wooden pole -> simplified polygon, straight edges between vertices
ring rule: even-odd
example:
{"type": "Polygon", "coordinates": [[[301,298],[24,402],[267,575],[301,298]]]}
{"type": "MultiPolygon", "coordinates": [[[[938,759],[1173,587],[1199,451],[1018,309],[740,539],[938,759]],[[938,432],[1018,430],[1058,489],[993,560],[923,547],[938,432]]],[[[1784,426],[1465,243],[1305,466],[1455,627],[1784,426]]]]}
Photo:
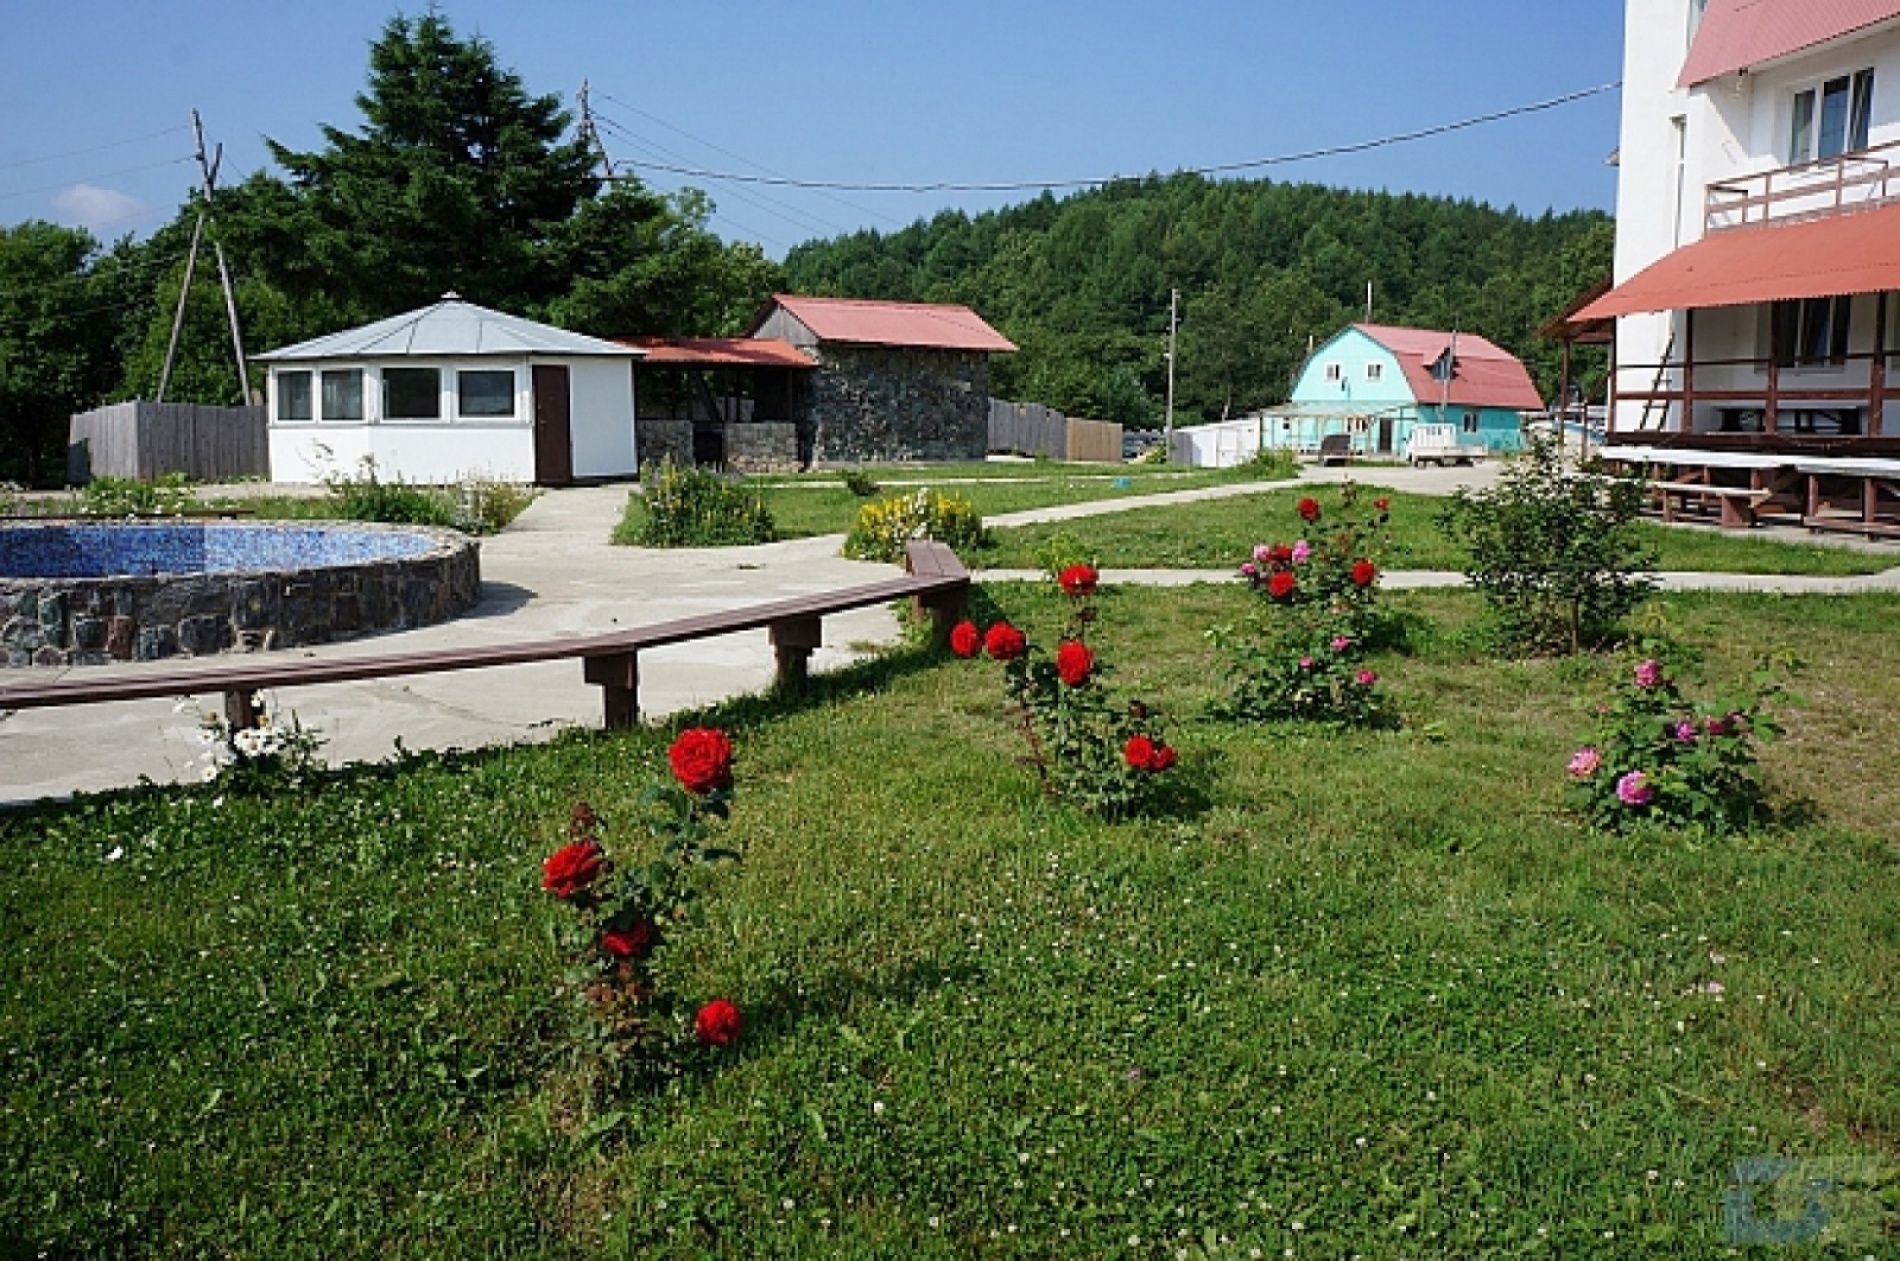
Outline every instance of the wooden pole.
{"type": "Polygon", "coordinates": [[[196,260],[204,224],[204,216],[201,212],[196,221],[189,248],[186,267],[178,301],[176,306],[165,358],[155,402],[164,403],[180,338],[187,299],[194,277],[196,260]]]}
{"type": "Polygon", "coordinates": [[[1695,308],[1686,308],[1684,315],[1684,350],[1680,432],[1687,434],[1693,433],[1695,344],[1694,345],[1695,308]]]}
{"type": "MultiPolygon", "coordinates": [[[[241,405],[249,406],[252,401],[247,365],[244,353],[234,289],[221,242],[213,242],[225,299],[241,392],[241,405]]],[[[192,122],[196,144],[196,156],[201,172],[201,184],[205,202],[205,214],[209,215],[213,203],[216,179],[222,156],[221,143],[211,158],[207,159],[201,120],[195,107],[192,111],[192,122]]]]}
{"type": "Polygon", "coordinates": [[[1871,437],[1880,436],[1884,426],[1884,407],[1886,388],[1886,353],[1888,302],[1888,293],[1882,290],[1876,296],[1873,356],[1870,365],[1870,396],[1866,434],[1871,437]]]}

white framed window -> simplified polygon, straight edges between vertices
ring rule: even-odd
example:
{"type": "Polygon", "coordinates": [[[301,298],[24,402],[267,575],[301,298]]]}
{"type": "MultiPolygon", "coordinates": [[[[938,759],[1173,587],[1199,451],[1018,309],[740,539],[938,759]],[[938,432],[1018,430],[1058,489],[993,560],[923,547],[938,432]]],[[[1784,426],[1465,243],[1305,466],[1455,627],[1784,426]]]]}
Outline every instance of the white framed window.
{"type": "Polygon", "coordinates": [[[1787,159],[1789,165],[1824,160],[1867,148],[1869,143],[1874,69],[1868,68],[1849,75],[1839,75],[1792,93],[1787,159]]]}
{"type": "Polygon", "coordinates": [[[1349,434],[1365,434],[1368,430],[1368,420],[1364,417],[1350,417],[1347,421],[1346,429],[1349,434]]]}
{"type": "Polygon", "coordinates": [[[1844,296],[1778,301],[1773,304],[1770,317],[1775,324],[1772,331],[1777,365],[1784,368],[1822,366],[1842,363],[1847,352],[1853,300],[1844,296]]]}
{"type": "Polygon", "coordinates": [[[437,420],[442,416],[442,390],[440,369],[432,367],[384,367],[382,371],[382,418],[386,420],[437,420]]]}
{"type": "Polygon", "coordinates": [[[308,370],[278,371],[275,378],[276,390],[276,419],[280,422],[307,422],[313,420],[312,399],[312,373],[308,370]]]}
{"type": "Polygon", "coordinates": [[[1342,365],[1337,362],[1330,362],[1324,365],[1324,379],[1330,383],[1342,380],[1342,365]]]}
{"type": "Polygon", "coordinates": [[[325,421],[361,421],[365,418],[363,402],[363,370],[359,368],[323,370],[321,374],[321,407],[320,418],[325,421]]]}
{"type": "Polygon", "coordinates": [[[515,373],[510,369],[466,369],[457,371],[457,416],[468,419],[509,419],[515,417],[516,407],[515,373]]]}
{"type": "Polygon", "coordinates": [[[1463,432],[1469,434],[1475,434],[1479,432],[1480,426],[1480,411],[1467,409],[1463,412],[1462,427],[1463,432]]]}
{"type": "Polygon", "coordinates": [[[1369,382],[1377,382],[1381,380],[1383,364],[1376,362],[1368,362],[1365,366],[1365,379],[1369,382]]]}

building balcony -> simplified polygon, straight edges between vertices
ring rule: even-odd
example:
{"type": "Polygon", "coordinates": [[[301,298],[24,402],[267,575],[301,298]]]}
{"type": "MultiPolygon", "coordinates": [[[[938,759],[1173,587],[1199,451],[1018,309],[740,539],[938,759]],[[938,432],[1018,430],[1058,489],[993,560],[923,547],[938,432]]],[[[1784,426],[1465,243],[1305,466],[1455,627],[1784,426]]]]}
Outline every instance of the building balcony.
{"type": "Polygon", "coordinates": [[[1840,156],[1727,179],[1709,184],[1705,191],[1704,235],[1754,224],[1815,218],[1888,204],[1900,198],[1900,142],[1891,142],[1840,156]]]}

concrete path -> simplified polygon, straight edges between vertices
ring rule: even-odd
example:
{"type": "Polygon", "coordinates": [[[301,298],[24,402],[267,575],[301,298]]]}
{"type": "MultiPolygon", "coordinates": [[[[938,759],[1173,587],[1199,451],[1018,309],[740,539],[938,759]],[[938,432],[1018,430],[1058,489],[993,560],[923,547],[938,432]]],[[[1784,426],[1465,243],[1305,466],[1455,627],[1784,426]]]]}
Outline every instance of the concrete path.
{"type": "MultiPolygon", "coordinates": [[[[508,530],[482,543],[483,601],[469,613],[446,625],[297,650],[309,658],[340,658],[588,633],[856,585],[895,573],[894,568],[840,559],[838,535],[746,548],[662,551],[613,547],[608,541],[630,488],[618,484],[543,493],[508,530]]],[[[269,701],[326,735],[325,757],[333,762],[386,759],[398,739],[410,749],[466,747],[541,739],[569,725],[596,726],[600,720],[600,692],[582,681],[579,662],[563,661],[411,678],[282,690],[269,701]]],[[[0,804],[129,785],[146,776],[161,782],[198,779],[201,766],[195,714],[177,712],[171,702],[149,701],[0,714],[0,804]]],[[[647,716],[660,716],[762,689],[771,681],[773,658],[762,630],[642,653],[641,700],[647,716]]],[[[1301,482],[1232,484],[1001,514],[989,520],[995,527],[1080,518],[1347,479],[1430,495],[1494,482],[1497,465],[1467,469],[1310,468],[1301,482]]],[[[1900,590],[1900,569],[1867,578],[1816,578],[1713,574],[1665,574],[1666,588],[1811,593],[1900,590]]],[[[814,669],[834,669],[895,638],[899,630],[888,608],[829,616],[814,669]]],[[[1165,585],[1235,580],[1231,571],[1109,570],[1105,581],[1165,585]]],[[[1386,576],[1394,588],[1462,585],[1459,574],[1404,571],[1386,576]]],[[[983,582],[1040,577],[1027,571],[984,571],[983,582]]],[[[128,665],[80,668],[100,675],[154,668],[128,665]]]]}

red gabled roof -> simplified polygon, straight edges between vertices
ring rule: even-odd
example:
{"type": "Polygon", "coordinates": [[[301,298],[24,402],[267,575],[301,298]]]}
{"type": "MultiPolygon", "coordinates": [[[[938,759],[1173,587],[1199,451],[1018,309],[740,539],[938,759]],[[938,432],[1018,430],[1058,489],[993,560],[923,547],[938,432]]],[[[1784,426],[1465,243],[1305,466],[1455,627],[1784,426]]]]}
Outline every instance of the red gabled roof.
{"type": "Polygon", "coordinates": [[[1676,86],[1688,87],[1787,55],[1889,19],[1900,17],[1900,0],[1709,0],[1676,86]]]}
{"type": "Polygon", "coordinates": [[[797,348],[782,339],[763,338],[679,338],[652,336],[638,336],[612,339],[618,343],[647,351],[642,366],[745,367],[815,369],[817,365],[797,348]]]}
{"type": "Polygon", "coordinates": [[[1452,332],[1360,323],[1350,326],[1391,352],[1400,364],[1416,401],[1433,405],[1442,399],[1454,405],[1540,411],[1544,404],[1521,360],[1479,335],[1461,332],[1456,335],[1453,376],[1449,387],[1432,376],[1431,367],[1453,343],[1452,332]]]}
{"type": "Polygon", "coordinates": [[[1717,232],[1680,248],[1641,271],[1576,314],[1577,320],[1655,311],[1752,304],[1787,299],[1849,295],[1900,289],[1900,203],[1814,219],[1778,222],[1717,232]]]}
{"type": "Polygon", "coordinates": [[[967,306],[818,297],[778,294],[772,300],[808,327],[820,341],[987,352],[1011,352],[1018,348],[967,306]]]}

